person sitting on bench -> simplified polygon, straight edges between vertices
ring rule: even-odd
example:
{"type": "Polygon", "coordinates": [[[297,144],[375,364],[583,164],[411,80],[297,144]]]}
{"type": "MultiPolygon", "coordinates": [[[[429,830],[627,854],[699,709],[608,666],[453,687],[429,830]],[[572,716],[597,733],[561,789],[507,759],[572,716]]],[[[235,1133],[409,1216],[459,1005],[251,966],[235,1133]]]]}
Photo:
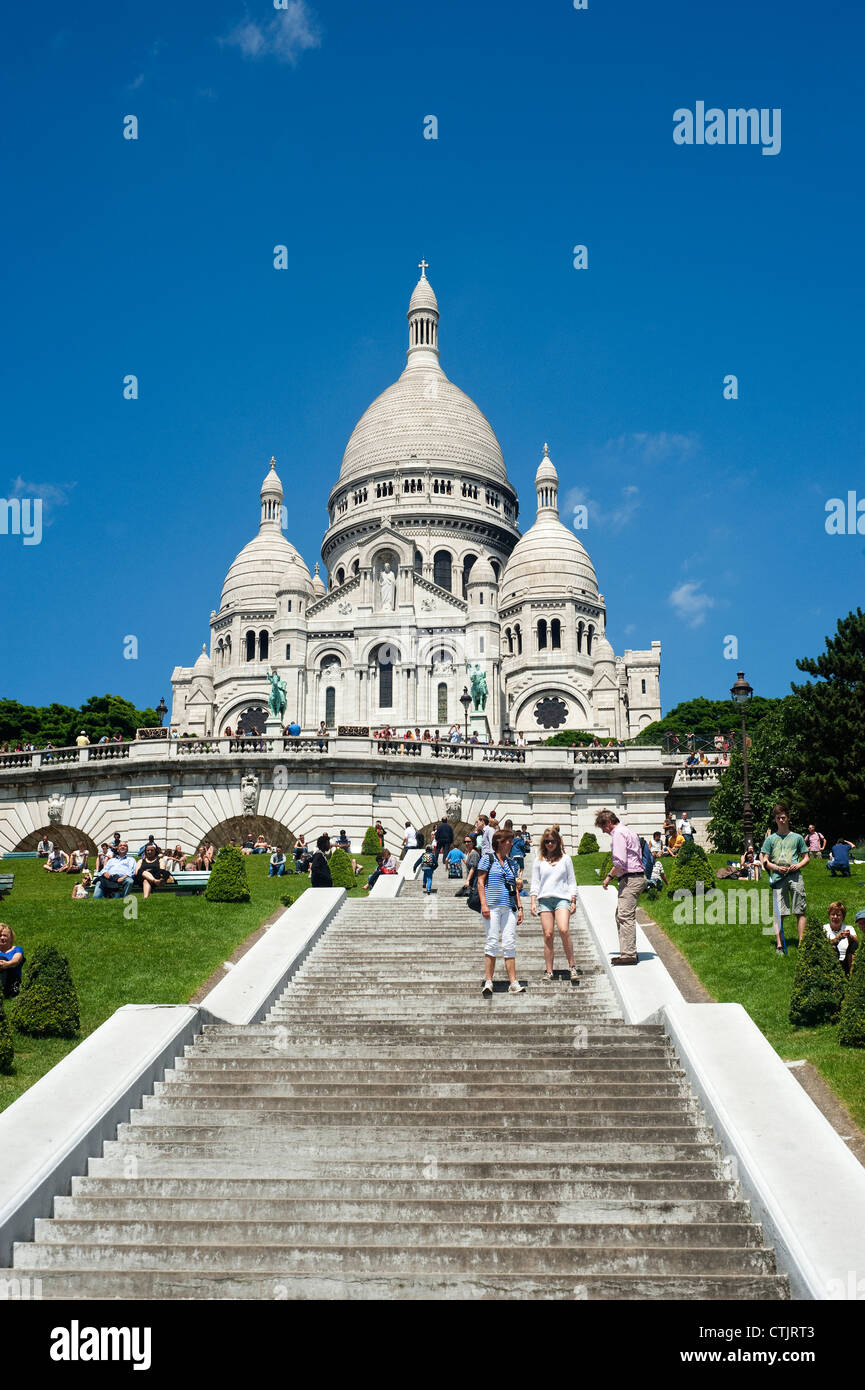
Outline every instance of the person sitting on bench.
{"type": "Polygon", "coordinates": [[[116,896],[127,897],[132,887],[136,869],[136,862],[129,854],[128,843],[121,840],[114,855],[107,863],[101,873],[96,876],[93,900],[116,896]]]}

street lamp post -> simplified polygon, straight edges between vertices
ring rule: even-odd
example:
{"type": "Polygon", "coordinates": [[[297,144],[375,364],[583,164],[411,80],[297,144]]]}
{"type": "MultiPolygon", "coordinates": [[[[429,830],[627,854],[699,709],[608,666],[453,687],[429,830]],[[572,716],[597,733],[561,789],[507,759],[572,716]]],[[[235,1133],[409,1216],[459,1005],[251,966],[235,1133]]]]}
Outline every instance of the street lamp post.
{"type": "Polygon", "coordinates": [[[738,672],[737,681],[731,689],[731,697],[741,707],[743,767],[743,819],[745,843],[745,849],[754,849],[753,816],[750,799],[748,773],[748,757],[745,712],[748,704],[753,695],[753,689],[744,678],[744,672],[738,672]]]}
{"type": "Polygon", "coordinates": [[[468,691],[467,687],[464,687],[463,693],[459,698],[464,710],[465,732],[465,742],[468,743],[468,712],[472,702],[472,698],[468,691]]]}
{"type": "Polygon", "coordinates": [[[163,695],[160,700],[160,702],[155,711],[158,715],[161,727],[166,714],[168,711],[163,695]]]}

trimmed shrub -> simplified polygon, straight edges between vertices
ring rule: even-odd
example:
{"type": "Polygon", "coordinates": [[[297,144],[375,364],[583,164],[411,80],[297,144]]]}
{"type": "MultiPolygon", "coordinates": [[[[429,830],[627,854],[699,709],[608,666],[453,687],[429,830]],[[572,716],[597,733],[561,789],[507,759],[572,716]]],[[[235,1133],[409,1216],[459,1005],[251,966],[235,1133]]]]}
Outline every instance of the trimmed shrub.
{"type": "Polygon", "coordinates": [[[361,849],[361,854],[374,856],[381,852],[381,844],[377,833],[371,825],[365,833],[361,849]]]}
{"type": "Polygon", "coordinates": [[[799,948],[788,1019],[794,1026],[813,1027],[838,1021],[844,997],[845,979],[835,950],[825,935],[818,917],[809,913],[804,935],[799,948]]]}
{"type": "Polygon", "coordinates": [[[12,1034],[4,1009],[2,992],[0,995],[0,1073],[7,1073],[11,1071],[14,1057],[14,1046],[12,1034]]]}
{"type": "Polygon", "coordinates": [[[54,946],[38,946],[27,965],[14,1016],[15,1027],[20,1032],[33,1037],[59,1037],[72,1038],[79,1032],[80,1016],[78,996],[72,979],[68,960],[54,946]]]}
{"type": "Polygon", "coordinates": [[[237,846],[225,846],[216,856],[204,895],[207,900],[213,902],[250,902],[250,891],[243,854],[237,846]]]}
{"type": "Polygon", "coordinates": [[[355,887],[356,880],[352,869],[351,858],[347,851],[337,848],[331,855],[329,862],[333,886],[349,889],[355,887]]]}
{"type": "Polygon", "coordinates": [[[582,836],[578,846],[577,854],[582,855],[599,852],[599,845],[596,837],[593,833],[587,832],[582,836]]]}
{"type": "Polygon", "coordinates": [[[717,886],[716,876],[706,851],[687,838],[667,870],[669,895],[682,890],[692,893],[697,892],[697,882],[703,883],[703,891],[707,893],[717,886]]]}
{"type": "Polygon", "coordinates": [[[846,988],[840,1018],[838,1039],[841,1046],[865,1048],[865,965],[862,960],[865,956],[865,946],[860,945],[854,957],[851,973],[846,988]]]}

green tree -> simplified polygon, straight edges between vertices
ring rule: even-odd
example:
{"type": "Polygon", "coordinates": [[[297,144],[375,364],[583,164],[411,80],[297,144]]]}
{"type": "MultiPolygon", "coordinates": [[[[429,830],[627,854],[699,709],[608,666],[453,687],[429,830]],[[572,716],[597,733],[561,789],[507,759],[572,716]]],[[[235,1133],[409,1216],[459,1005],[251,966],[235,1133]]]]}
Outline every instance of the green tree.
{"type": "Polygon", "coordinates": [[[865,1044],[865,962],[865,946],[860,945],[853,959],[853,965],[846,989],[840,1017],[838,1040],[842,1046],[864,1048],[865,1044]]]}
{"type": "Polygon", "coordinates": [[[797,702],[796,721],[801,742],[795,787],[795,806],[803,820],[819,823],[828,835],[842,830],[851,840],[865,833],[865,613],[859,608],[838,621],[835,636],[825,639],[826,650],[817,657],[798,659],[797,668],[820,679],[792,687],[797,702]]]}
{"type": "Polygon", "coordinates": [[[215,858],[204,896],[209,902],[250,902],[250,891],[243,854],[237,846],[224,846],[215,858]]]}
{"type": "Polygon", "coordinates": [[[139,710],[129,701],[117,696],[108,694],[103,696],[92,696],[78,709],[55,702],[45,707],[25,706],[11,699],[0,700],[0,742],[33,742],[38,748],[50,743],[57,747],[71,746],[83,728],[92,743],[103,736],[110,737],[119,733],[124,740],[132,740],[138,727],[156,727],[160,721],[152,708],[139,710]]]}
{"type": "MultiPolygon", "coordinates": [[[[774,702],[774,708],[762,720],[753,735],[748,760],[750,798],[753,814],[755,843],[758,850],[770,821],[772,806],[779,800],[790,803],[794,815],[795,800],[793,786],[801,754],[801,740],[796,730],[795,697],[789,696],[774,702]]],[[[716,852],[741,853],[744,846],[742,753],[737,751],[732,754],[709,806],[711,818],[707,827],[708,836],[716,852]]],[[[751,726],[749,705],[747,718],[749,731],[751,726]]]]}
{"type": "Polygon", "coordinates": [[[582,855],[599,852],[599,845],[596,836],[590,832],[585,832],[578,845],[577,854],[582,855]]]}
{"type": "MultiPolygon", "coordinates": [[[[685,738],[691,732],[700,743],[711,742],[719,728],[726,737],[732,730],[738,742],[740,734],[740,716],[731,699],[712,700],[702,697],[679,703],[660,720],[645,727],[633,742],[644,745],[664,745],[664,735],[674,732],[678,734],[683,747],[685,738]]],[[[748,731],[753,736],[754,732],[779,703],[777,698],[755,696],[748,706],[748,731]]]]}
{"type": "Polygon", "coordinates": [[[698,882],[703,884],[703,892],[707,893],[717,886],[716,875],[705,851],[691,839],[685,838],[685,842],[673,860],[667,873],[668,881],[668,891],[670,895],[679,889],[695,894],[698,882]]]}
{"type": "Polygon", "coordinates": [[[545,746],[583,746],[592,744],[595,736],[591,733],[580,730],[561,730],[544,740],[545,746]]]}
{"type": "Polygon", "coordinates": [[[351,858],[345,850],[337,848],[332,852],[329,863],[333,886],[349,889],[355,887],[355,876],[352,869],[351,858]]]}
{"type": "Polygon", "coordinates": [[[817,916],[809,913],[804,935],[799,947],[788,1019],[795,1026],[814,1027],[838,1021],[844,996],[845,980],[836,951],[829,941],[817,916]]]}
{"type": "Polygon", "coordinates": [[[376,831],[371,825],[365,833],[361,850],[361,855],[377,855],[381,850],[381,845],[376,831]]]}
{"type": "Polygon", "coordinates": [[[78,1033],[80,1025],[80,1011],[77,993],[72,978],[68,960],[54,946],[44,945],[36,948],[27,966],[14,1015],[15,1028],[20,1032],[35,1037],[73,1037],[78,1033]]]}
{"type": "Polygon", "coordinates": [[[0,1073],[9,1073],[12,1069],[14,1058],[14,1044],[11,1030],[4,1009],[2,993],[0,993],[0,1073]]]}

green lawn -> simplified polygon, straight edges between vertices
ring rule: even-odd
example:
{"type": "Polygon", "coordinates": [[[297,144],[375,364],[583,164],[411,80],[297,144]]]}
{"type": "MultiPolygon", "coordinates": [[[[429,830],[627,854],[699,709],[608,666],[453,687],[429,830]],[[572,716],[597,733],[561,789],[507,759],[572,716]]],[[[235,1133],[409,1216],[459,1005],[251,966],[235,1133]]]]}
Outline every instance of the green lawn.
{"type": "MultiPolygon", "coordinates": [[[[10,925],[27,958],[39,944],[52,943],[68,957],[79,996],[81,1012],[81,1039],[32,1039],[15,1032],[15,1071],[0,1077],[0,1111],[7,1106],[124,1003],[178,1004],[186,1002],[248,936],[281,907],[280,895],[299,896],[308,886],[307,876],[267,877],[268,856],[255,855],[245,858],[252,898],[248,904],[211,904],[201,895],[180,898],[171,893],[156,893],[145,903],[139,894],[123,900],[71,901],[71,891],[77,876],[46,874],[39,860],[12,860],[4,868],[16,875],[13,893],[0,904],[0,920],[10,925]],[[137,919],[124,918],[124,907],[132,900],[137,908],[137,919]]],[[[7,1001],[6,1012],[14,1028],[15,1002],[7,1001]]],[[[374,858],[358,856],[370,872],[374,858]]],[[[366,896],[359,886],[350,896],[366,896]]]]}
{"type": "MultiPolygon", "coordinates": [[[[776,955],[774,934],[763,936],[760,925],[687,925],[673,922],[674,901],[665,892],[651,903],[644,896],[640,903],[679,948],[705,987],[718,1002],[740,1002],[784,1060],[806,1059],[814,1064],[839,1098],[845,1103],[860,1126],[865,1127],[865,1050],[842,1048],[837,1044],[837,1025],[808,1029],[792,1027],[787,1018],[797,954],[797,931],[791,918],[785,918],[785,934],[790,944],[788,957],[776,955]]],[[[848,922],[865,903],[865,866],[852,866],[850,879],[832,878],[821,860],[803,870],[809,909],[826,922],[828,903],[838,899],[846,904],[848,922]]],[[[601,877],[595,872],[605,855],[574,856],[577,883],[599,885],[601,877]]],[[[764,874],[759,885],[719,882],[719,888],[755,886],[768,888],[768,877],[764,874]]],[[[732,855],[710,855],[714,868],[723,867],[732,855]]]]}

